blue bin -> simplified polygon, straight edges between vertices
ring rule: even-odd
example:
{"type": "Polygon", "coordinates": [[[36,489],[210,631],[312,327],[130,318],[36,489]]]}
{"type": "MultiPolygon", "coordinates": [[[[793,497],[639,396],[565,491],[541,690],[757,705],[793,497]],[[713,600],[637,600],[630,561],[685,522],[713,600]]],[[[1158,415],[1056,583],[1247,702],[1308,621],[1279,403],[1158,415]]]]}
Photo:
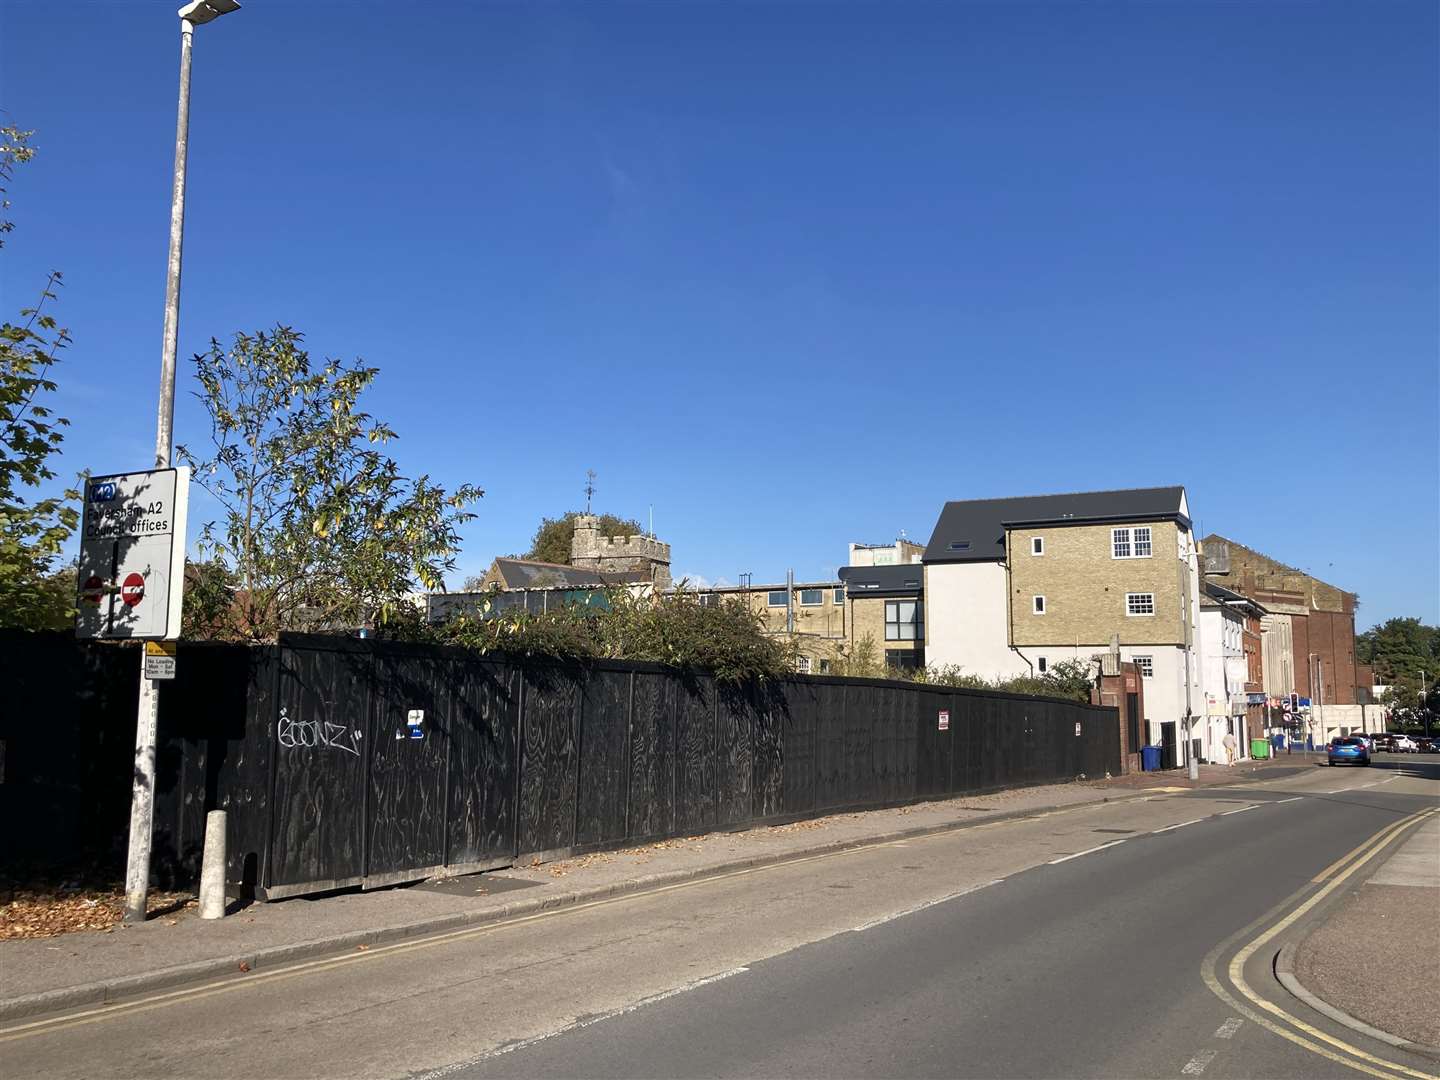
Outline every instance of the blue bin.
{"type": "Polygon", "coordinates": [[[1141,750],[1143,771],[1158,771],[1161,767],[1162,746],[1144,746],[1141,750]]]}

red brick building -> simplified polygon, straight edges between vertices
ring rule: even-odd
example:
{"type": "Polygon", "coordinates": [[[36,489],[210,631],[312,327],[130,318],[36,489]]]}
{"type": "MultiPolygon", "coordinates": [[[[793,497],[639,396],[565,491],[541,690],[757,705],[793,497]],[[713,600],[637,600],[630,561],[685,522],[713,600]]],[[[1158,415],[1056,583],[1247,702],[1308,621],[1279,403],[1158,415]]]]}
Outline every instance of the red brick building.
{"type": "Polygon", "coordinates": [[[1216,533],[1202,540],[1203,566],[1206,578],[1257,601],[1271,613],[1266,621],[1276,631],[1288,631],[1292,663],[1287,678],[1288,686],[1277,686],[1272,678],[1269,688],[1273,694],[1294,691],[1303,697],[1329,705],[1357,705],[1354,615],[1357,602],[1356,596],[1216,533]]]}

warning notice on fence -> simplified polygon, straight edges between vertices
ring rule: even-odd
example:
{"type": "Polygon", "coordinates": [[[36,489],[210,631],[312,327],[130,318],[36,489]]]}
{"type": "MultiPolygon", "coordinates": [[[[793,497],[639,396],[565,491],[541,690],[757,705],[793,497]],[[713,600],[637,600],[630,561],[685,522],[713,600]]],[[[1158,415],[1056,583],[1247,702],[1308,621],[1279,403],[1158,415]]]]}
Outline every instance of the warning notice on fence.
{"type": "Polygon", "coordinates": [[[948,710],[939,710],[938,715],[938,730],[945,731],[949,729],[950,719],[950,714],[948,710]]]}

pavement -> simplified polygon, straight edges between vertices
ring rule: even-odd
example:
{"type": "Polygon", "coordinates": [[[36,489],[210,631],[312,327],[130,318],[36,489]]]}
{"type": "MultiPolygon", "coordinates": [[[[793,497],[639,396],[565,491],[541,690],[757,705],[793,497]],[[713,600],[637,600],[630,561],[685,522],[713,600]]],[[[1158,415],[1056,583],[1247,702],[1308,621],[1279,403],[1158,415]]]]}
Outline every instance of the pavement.
{"type": "Polygon", "coordinates": [[[1379,869],[1351,894],[1295,948],[1292,974],[1301,987],[1345,1016],[1440,1056],[1440,815],[1432,815],[1379,869]]]}
{"type": "MultiPolygon", "coordinates": [[[[850,848],[822,845],[807,854],[451,930],[121,997],[112,1003],[0,1022],[0,1075],[72,1080],[147,1078],[593,1076],[1033,1076],[1323,1079],[1369,1074],[1415,1080],[1435,1074],[1435,1063],[1307,1012],[1272,976],[1272,952],[1308,929],[1302,919],[1350,888],[1404,865],[1381,865],[1435,808],[1436,779],[1405,766],[1364,770],[1311,769],[1266,783],[1234,782],[1197,790],[1067,790],[1073,802],[1047,811],[1034,791],[998,803],[969,799],[966,823],[850,848]]],[[[708,856],[692,848],[741,843],[737,833],[619,857],[495,895],[513,898],[583,882],[624,862],[632,876],[708,856]]],[[[827,838],[886,835],[868,815],[843,815],[823,828],[772,830],[780,839],[821,831],[827,838]]],[[[889,834],[929,807],[886,812],[889,834]]],[[[437,884],[438,897],[460,900],[472,880],[437,884]]],[[[525,879],[561,866],[484,877],[525,879]]],[[[322,900],[270,906],[325,911],[322,900]]]]}
{"type": "Polygon", "coordinates": [[[348,950],[369,948],[410,938],[831,851],[1070,808],[1215,785],[1277,778],[1315,771],[1314,762],[1297,755],[1290,762],[1202,766],[1199,782],[1190,781],[1183,770],[1131,774],[1106,780],[1024,788],[890,809],[837,815],[778,826],[670,840],[622,851],[598,853],[563,861],[363,893],[351,892],[240,907],[221,921],[200,921],[194,907],[109,933],[83,932],[51,938],[0,942],[0,1020],[115,1000],[132,994],[348,950]]]}

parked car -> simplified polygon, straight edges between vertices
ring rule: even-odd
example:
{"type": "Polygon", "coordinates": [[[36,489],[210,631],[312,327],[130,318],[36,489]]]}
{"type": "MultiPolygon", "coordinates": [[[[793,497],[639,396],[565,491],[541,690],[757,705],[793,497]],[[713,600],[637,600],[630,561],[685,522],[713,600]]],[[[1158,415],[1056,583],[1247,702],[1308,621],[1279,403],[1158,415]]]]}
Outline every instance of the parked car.
{"type": "Polygon", "coordinates": [[[1388,733],[1382,732],[1372,733],[1373,747],[1374,751],[1388,751],[1392,749],[1390,742],[1392,736],[1388,733]]]}
{"type": "Polygon", "coordinates": [[[1391,748],[1394,752],[1405,753],[1415,753],[1418,749],[1417,745],[1413,739],[1406,735],[1402,734],[1397,734],[1391,740],[1391,748]]]}
{"type": "Polygon", "coordinates": [[[1435,753],[1440,754],[1440,737],[1429,737],[1431,738],[1417,739],[1417,745],[1421,753],[1435,753]]]}
{"type": "Polygon", "coordinates": [[[1358,737],[1335,737],[1329,745],[1327,752],[1327,763],[1331,766],[1338,764],[1356,764],[1369,766],[1370,762],[1370,754],[1364,740],[1358,737]]]}

